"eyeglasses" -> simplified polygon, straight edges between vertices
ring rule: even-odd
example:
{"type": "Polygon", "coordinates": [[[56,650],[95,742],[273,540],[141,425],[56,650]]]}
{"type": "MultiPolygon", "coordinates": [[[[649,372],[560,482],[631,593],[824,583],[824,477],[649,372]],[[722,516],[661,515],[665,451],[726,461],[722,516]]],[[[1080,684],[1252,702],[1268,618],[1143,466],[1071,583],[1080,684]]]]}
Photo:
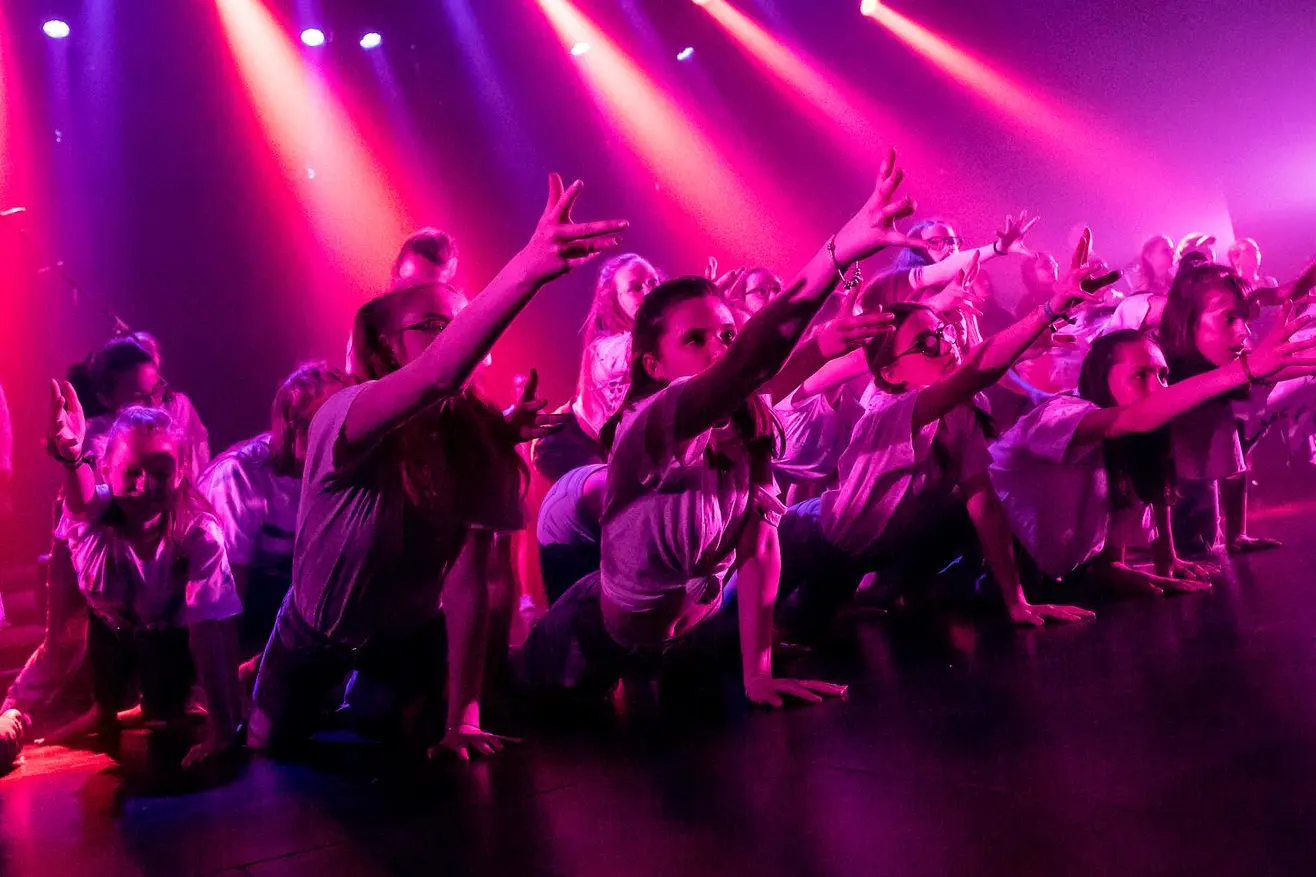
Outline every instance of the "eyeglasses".
{"type": "Polygon", "coordinates": [[[129,400],[130,404],[146,407],[157,407],[162,404],[168,390],[168,384],[162,377],[150,390],[133,395],[129,400]]]}
{"type": "Polygon", "coordinates": [[[945,247],[960,247],[963,243],[963,238],[952,236],[946,237],[933,237],[924,239],[930,248],[934,248],[939,249],[945,247]]]}
{"type": "Polygon", "coordinates": [[[960,333],[956,326],[944,323],[934,329],[921,332],[917,335],[912,345],[894,357],[893,361],[911,354],[918,354],[931,358],[943,355],[943,344],[958,346],[960,342],[960,333]]]}

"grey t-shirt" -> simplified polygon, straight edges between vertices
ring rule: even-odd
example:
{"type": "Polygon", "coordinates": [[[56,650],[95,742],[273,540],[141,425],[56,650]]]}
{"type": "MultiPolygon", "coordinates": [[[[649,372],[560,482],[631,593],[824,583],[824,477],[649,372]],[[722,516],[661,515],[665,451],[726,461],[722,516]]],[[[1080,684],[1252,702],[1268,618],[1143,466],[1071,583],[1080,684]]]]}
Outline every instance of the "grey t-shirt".
{"type": "Polygon", "coordinates": [[[373,638],[405,634],[433,620],[438,612],[443,581],[460,545],[460,526],[435,514],[421,514],[407,499],[395,436],[367,451],[349,455],[342,446],[343,427],[351,405],[367,384],[340,390],[325,403],[311,422],[294,545],[292,596],[296,611],[316,630],[335,642],[356,648],[373,638]]]}

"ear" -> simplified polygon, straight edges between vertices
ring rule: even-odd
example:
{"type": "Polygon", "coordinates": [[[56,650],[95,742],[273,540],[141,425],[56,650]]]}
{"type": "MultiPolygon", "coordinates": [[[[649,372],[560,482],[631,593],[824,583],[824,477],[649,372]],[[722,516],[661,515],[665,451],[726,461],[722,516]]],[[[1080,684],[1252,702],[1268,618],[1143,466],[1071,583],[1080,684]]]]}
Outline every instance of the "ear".
{"type": "Polygon", "coordinates": [[[894,388],[898,388],[903,386],[903,381],[899,380],[895,375],[897,369],[894,363],[881,369],[879,375],[885,383],[894,388]]]}
{"type": "Polygon", "coordinates": [[[647,353],[642,355],[641,361],[643,367],[648,375],[655,380],[666,383],[665,371],[659,358],[652,354],[647,353]]]}

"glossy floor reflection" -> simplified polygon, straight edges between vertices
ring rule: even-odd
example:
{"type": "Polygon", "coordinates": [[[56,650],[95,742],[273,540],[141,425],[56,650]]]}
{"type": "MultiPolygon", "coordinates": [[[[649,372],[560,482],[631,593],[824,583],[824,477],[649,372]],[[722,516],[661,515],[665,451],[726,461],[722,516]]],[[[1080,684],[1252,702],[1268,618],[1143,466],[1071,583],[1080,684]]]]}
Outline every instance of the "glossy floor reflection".
{"type": "Polygon", "coordinates": [[[1206,595],[1105,605],[1096,623],[1036,632],[989,622],[920,624],[862,620],[851,648],[815,668],[854,682],[848,702],[773,714],[732,709],[665,728],[626,720],[594,733],[560,732],[529,743],[493,763],[403,779],[357,748],[336,771],[255,760],[231,786],[192,795],[154,797],[128,791],[125,778],[98,755],[31,749],[18,772],[0,781],[0,875],[100,875],[483,875],[894,875],[1306,875],[1316,867],[1316,604],[1311,593],[1316,546],[1308,508],[1288,496],[1261,503],[1254,532],[1286,539],[1287,549],[1238,562],[1234,577],[1206,595]]]}

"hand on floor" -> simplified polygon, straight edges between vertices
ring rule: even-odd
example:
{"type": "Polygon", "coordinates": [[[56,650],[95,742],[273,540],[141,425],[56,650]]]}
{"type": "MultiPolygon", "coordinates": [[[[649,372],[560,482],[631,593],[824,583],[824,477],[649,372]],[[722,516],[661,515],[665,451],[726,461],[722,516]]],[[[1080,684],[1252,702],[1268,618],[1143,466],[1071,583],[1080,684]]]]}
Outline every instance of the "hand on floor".
{"type": "Polygon", "coordinates": [[[1044,626],[1050,621],[1066,623],[1094,618],[1096,614],[1090,610],[1075,606],[1046,604],[1030,604],[1026,602],[1021,602],[1008,608],[1010,617],[1015,624],[1028,625],[1039,627],[1044,626]]]}
{"type": "Polygon", "coordinates": [[[205,740],[192,746],[182,761],[182,767],[186,770],[198,769],[236,751],[238,742],[234,736],[218,737],[212,734],[205,740]]]}
{"type": "Polygon", "coordinates": [[[461,761],[468,762],[473,754],[490,756],[502,751],[507,745],[522,742],[518,739],[489,733],[474,725],[463,725],[448,731],[440,743],[431,747],[428,754],[430,758],[434,758],[446,751],[455,754],[461,761]]]}
{"type": "Polygon", "coordinates": [[[760,676],[746,681],[745,686],[746,697],[752,703],[763,706],[780,707],[784,704],[784,695],[815,704],[821,703],[825,697],[840,697],[846,694],[848,686],[818,681],[760,676]]]}
{"type": "Polygon", "coordinates": [[[1228,552],[1232,554],[1244,554],[1276,549],[1282,547],[1282,543],[1277,540],[1259,537],[1241,536],[1233,540],[1228,546],[1228,552]]]}
{"type": "Polygon", "coordinates": [[[35,741],[38,746],[54,745],[65,746],[85,740],[95,734],[104,737],[115,734],[121,730],[117,717],[113,715],[103,716],[98,709],[94,708],[52,731],[49,735],[35,741]]]}

